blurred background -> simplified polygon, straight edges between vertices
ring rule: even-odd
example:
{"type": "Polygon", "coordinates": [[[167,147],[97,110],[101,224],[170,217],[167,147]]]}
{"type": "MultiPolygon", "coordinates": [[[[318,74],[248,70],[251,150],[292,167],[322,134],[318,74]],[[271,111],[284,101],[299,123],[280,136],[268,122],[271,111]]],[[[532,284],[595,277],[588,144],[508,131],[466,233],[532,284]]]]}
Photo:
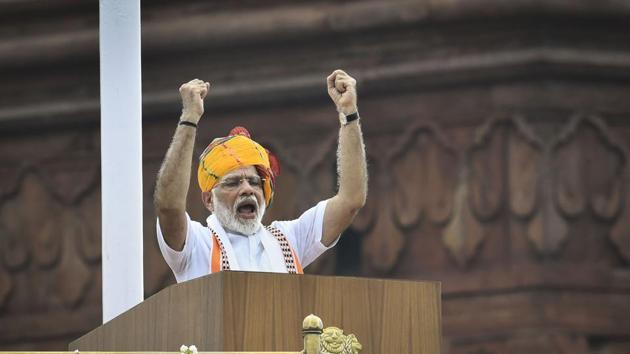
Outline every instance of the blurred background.
{"type": "MultiPolygon", "coordinates": [[[[257,139],[279,156],[282,168],[275,201],[266,220],[289,219],[334,193],[337,114],[326,92],[325,76],[340,67],[357,78],[360,110],[369,160],[370,187],[368,203],[336,248],[308,268],[307,273],[442,281],[444,354],[482,354],[517,353],[630,354],[630,198],[628,164],[630,141],[630,2],[615,0],[532,0],[300,1],[296,0],[178,1],[155,0],[142,2],[144,206],[144,286],[146,298],[175,281],[157,249],[152,199],[155,177],[180,115],[179,85],[196,77],[214,84],[199,128],[196,155],[215,137],[225,135],[235,124],[247,127],[257,139]]],[[[0,0],[0,350],[67,350],[67,343],[101,324],[98,0],[0,0]]],[[[206,215],[193,180],[188,203],[192,218],[204,220],[206,215]]]]}

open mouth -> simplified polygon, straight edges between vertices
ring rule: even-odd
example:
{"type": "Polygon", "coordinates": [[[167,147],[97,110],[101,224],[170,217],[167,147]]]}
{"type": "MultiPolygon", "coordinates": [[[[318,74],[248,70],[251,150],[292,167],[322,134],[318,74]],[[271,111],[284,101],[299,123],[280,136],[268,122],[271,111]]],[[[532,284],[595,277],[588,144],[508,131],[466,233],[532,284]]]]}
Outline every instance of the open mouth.
{"type": "Polygon", "coordinates": [[[244,219],[252,219],[256,218],[256,214],[257,208],[256,203],[252,201],[243,201],[237,205],[236,211],[238,216],[244,219]]]}

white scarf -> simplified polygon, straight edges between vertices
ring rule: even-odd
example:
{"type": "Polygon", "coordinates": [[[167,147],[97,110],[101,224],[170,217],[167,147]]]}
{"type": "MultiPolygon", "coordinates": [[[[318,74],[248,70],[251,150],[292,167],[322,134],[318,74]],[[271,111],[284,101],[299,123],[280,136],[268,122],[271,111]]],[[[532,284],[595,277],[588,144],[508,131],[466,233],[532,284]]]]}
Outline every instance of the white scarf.
{"type": "MultiPolygon", "coordinates": [[[[278,242],[275,238],[265,227],[261,227],[255,235],[260,237],[263,248],[263,257],[267,257],[271,266],[271,269],[259,269],[263,272],[288,273],[282,251],[278,242]]],[[[228,261],[230,265],[230,269],[235,271],[242,270],[240,266],[229,238],[225,230],[218,220],[215,215],[210,215],[207,219],[207,224],[216,234],[223,245],[228,261]]],[[[254,235],[246,237],[253,237],[254,235]]]]}

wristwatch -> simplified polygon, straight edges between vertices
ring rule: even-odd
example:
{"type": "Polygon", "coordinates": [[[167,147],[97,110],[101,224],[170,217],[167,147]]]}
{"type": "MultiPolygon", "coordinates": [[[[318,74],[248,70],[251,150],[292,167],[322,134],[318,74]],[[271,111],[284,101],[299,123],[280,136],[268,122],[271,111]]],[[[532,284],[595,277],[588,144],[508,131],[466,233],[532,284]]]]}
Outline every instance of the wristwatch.
{"type": "Polygon", "coordinates": [[[357,120],[360,118],[359,115],[358,111],[347,115],[346,115],[343,113],[339,113],[339,118],[340,122],[342,125],[346,125],[355,120],[357,120]]]}

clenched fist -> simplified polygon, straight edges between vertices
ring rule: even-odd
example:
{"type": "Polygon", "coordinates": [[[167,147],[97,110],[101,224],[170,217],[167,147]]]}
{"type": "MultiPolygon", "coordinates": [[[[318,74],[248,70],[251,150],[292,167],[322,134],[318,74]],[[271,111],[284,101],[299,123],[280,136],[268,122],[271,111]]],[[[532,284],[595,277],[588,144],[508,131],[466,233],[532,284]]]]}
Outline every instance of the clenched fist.
{"type": "Polygon", "coordinates": [[[332,74],[327,77],[327,85],[328,93],[335,104],[338,112],[346,115],[357,112],[357,103],[356,80],[342,70],[335,70],[332,74]]]}
{"type": "Polygon", "coordinates": [[[179,90],[182,100],[182,115],[180,119],[184,121],[188,121],[197,124],[201,117],[204,111],[204,106],[203,101],[210,89],[210,83],[198,79],[194,79],[182,85],[179,90]]]}

